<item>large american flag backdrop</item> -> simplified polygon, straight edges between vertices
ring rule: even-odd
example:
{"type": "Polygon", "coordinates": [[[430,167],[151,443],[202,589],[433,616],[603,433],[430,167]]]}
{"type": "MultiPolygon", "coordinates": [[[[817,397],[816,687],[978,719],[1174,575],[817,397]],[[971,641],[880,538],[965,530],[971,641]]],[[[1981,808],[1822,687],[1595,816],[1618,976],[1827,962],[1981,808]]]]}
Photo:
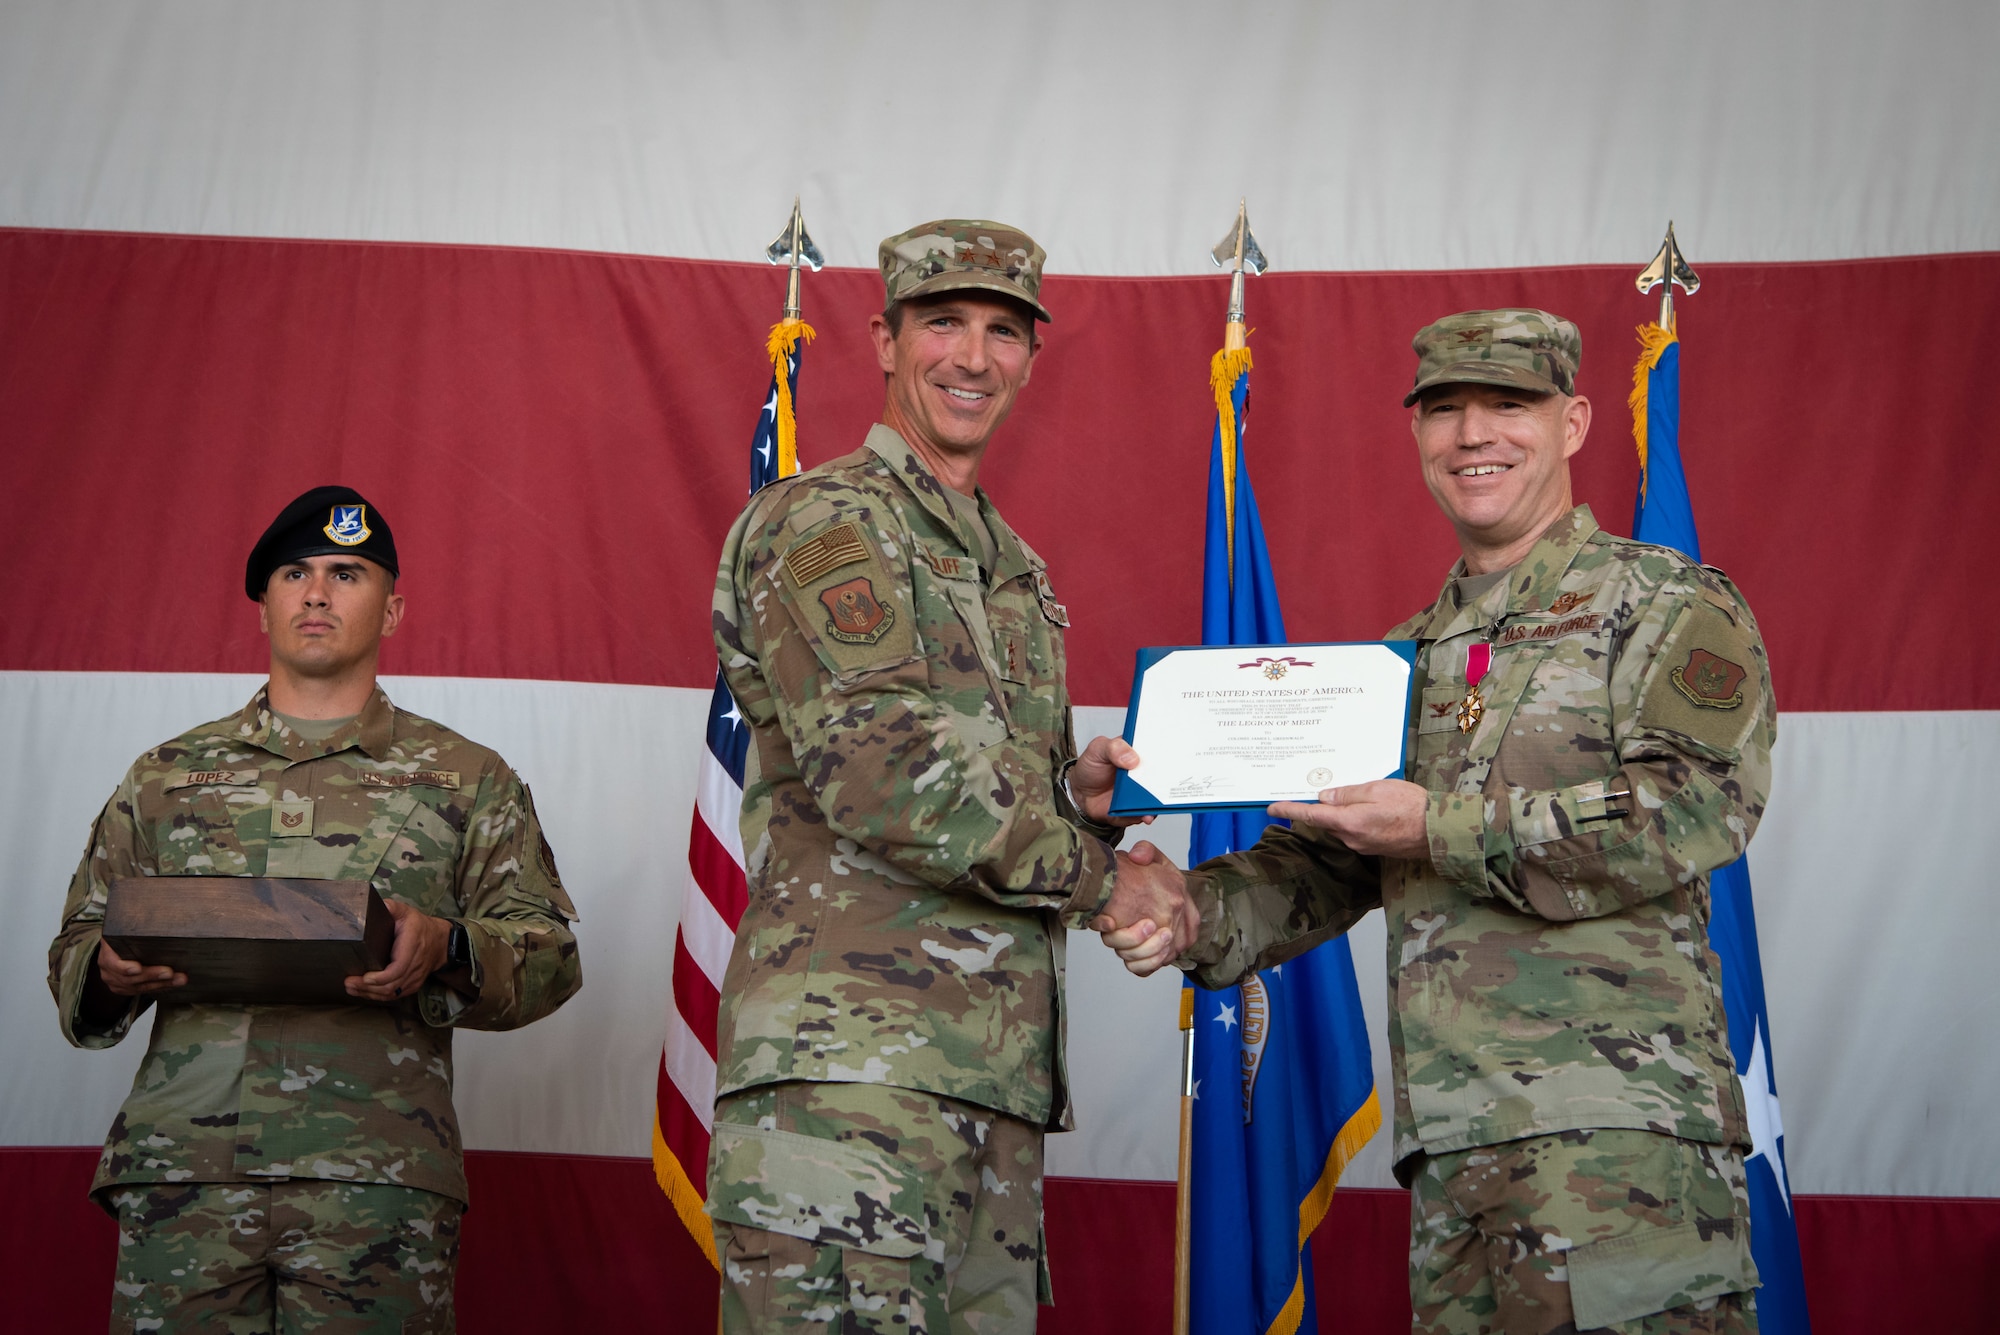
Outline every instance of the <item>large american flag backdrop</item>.
{"type": "MultiPolygon", "coordinates": [[[[57,1037],[41,957],[92,815],[139,750],[240,704],[257,682],[264,646],[238,583],[244,549],[284,500],[326,480],[360,487],[396,526],[411,614],[386,653],[391,695],[498,748],[528,776],[581,917],[585,988],[558,1016],[517,1033],[461,1037],[457,1085],[473,1179],[459,1296],[467,1330],[709,1328],[715,1275],[657,1184],[650,1157],[664,1053],[700,1036],[688,968],[719,977],[727,917],[689,898],[690,860],[739,859],[705,744],[716,718],[707,610],[718,547],[744,496],[745,446],[771,380],[764,342],[785,278],[755,259],[796,193],[832,266],[806,284],[812,366],[799,391],[800,459],[808,467],[857,445],[882,396],[864,323],[879,299],[874,240],[924,218],[961,213],[1020,222],[1050,251],[1048,344],[983,480],[1051,569],[1076,624],[1069,640],[1081,735],[1117,729],[1136,647],[1193,641],[1211,408],[1204,374],[1227,292],[1205,257],[1243,195],[1274,271],[1253,281],[1260,501],[1293,635],[1369,639],[1433,596],[1454,549],[1417,477],[1401,399],[1415,328],[1452,309],[1533,303],[1579,321],[1596,421],[1575,478],[1603,525],[1624,530],[1638,475],[1623,404],[1646,301],[1631,286],[1670,215],[1705,284],[1682,303],[1682,450],[1707,557],[1737,578],[1767,630],[1782,717],[1772,808],[1754,845],[1757,909],[1792,1188],[1817,1330],[1974,1329],[1991,1319],[1972,1277],[2000,1265],[2000,1162],[1990,1150],[2000,1006],[1985,958],[1999,835],[1988,776],[2000,739],[2000,617],[1986,549],[2000,483],[1987,348],[2000,321],[2000,17],[1986,5],[1683,6],[1681,40],[1661,45],[1649,14],[1529,3],[1500,15],[1282,3],[1227,31],[1210,5],[1020,6],[972,46],[878,8],[640,3],[309,6],[214,0],[195,5],[27,4],[0,11],[0,454],[10,551],[0,599],[0,838],[8,852],[0,993],[0,1233],[10,1326],[101,1330],[114,1237],[82,1193],[141,1046],[78,1054],[57,1037]]],[[[1166,1320],[1179,1057],[1174,979],[1131,980],[1087,938],[1071,950],[1079,1132],[1051,1139],[1047,1198],[1059,1331],[1166,1320]]],[[[1378,1138],[1349,1169],[1317,1242],[1321,1309],[1353,1332],[1403,1327],[1405,1200],[1378,1138]]],[[[1356,930],[1353,950],[1381,1061],[1385,986],[1379,915],[1356,930]]]]}

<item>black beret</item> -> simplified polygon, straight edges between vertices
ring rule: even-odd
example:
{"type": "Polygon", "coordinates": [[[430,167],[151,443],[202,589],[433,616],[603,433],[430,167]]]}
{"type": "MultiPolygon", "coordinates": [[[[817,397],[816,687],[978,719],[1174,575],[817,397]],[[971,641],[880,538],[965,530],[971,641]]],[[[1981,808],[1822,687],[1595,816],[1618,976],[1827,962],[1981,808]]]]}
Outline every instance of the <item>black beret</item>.
{"type": "Polygon", "coordinates": [[[321,486],[308,491],[287,505],[252,548],[246,567],[245,592],[253,601],[262,599],[272,573],[280,567],[309,556],[350,553],[365,557],[386,569],[392,576],[400,574],[393,537],[385,518],[354,489],[338,486],[321,486]]]}

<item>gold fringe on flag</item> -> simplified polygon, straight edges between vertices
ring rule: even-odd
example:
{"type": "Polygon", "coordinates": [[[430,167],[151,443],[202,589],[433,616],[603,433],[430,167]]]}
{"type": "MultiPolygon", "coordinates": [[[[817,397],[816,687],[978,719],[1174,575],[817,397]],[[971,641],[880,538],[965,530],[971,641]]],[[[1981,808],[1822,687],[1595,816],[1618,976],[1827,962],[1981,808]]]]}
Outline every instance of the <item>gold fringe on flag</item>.
{"type": "Polygon", "coordinates": [[[1653,321],[1636,328],[1642,351],[1635,366],[1633,387],[1628,399],[1633,421],[1633,434],[1637,448],[1640,470],[1640,496],[1644,499],[1647,482],[1649,382],[1651,373],[1657,366],[1667,347],[1677,341],[1677,318],[1666,328],[1653,321]]]}
{"type": "Polygon", "coordinates": [[[1250,348],[1244,347],[1218,350],[1211,360],[1211,386],[1220,427],[1226,527],[1229,556],[1229,569],[1232,582],[1234,571],[1233,547],[1235,533],[1234,520],[1238,433],[1233,401],[1233,390],[1239,378],[1253,368],[1250,348]]]}
{"type": "Polygon", "coordinates": [[[773,366],[777,389],[776,429],[778,448],[777,477],[788,477],[798,472],[796,417],[788,366],[790,356],[801,341],[810,342],[817,332],[801,319],[789,318],[771,326],[767,341],[767,350],[773,366]]]}
{"type": "MultiPolygon", "coordinates": [[[[703,1196],[661,1134],[657,1114],[653,1126],[652,1153],[656,1181],[669,1200],[683,1224],[701,1249],[711,1265],[720,1274],[721,1266],[715,1245],[710,1217],[705,1213],[703,1196]]],[[[704,1178],[706,1167],[705,1163],[702,1167],[704,1178]]]]}
{"type": "MultiPolygon", "coordinates": [[[[1300,1206],[1299,1248],[1302,1252],[1328,1212],[1337,1183],[1345,1168],[1381,1127],[1382,1115],[1377,1092],[1372,1089],[1369,1096],[1344,1125],[1330,1149],[1319,1180],[1300,1206]]],[[[1267,1329],[1266,1335],[1294,1335],[1302,1322],[1304,1302],[1303,1271],[1301,1267],[1286,1303],[1267,1329]]]]}

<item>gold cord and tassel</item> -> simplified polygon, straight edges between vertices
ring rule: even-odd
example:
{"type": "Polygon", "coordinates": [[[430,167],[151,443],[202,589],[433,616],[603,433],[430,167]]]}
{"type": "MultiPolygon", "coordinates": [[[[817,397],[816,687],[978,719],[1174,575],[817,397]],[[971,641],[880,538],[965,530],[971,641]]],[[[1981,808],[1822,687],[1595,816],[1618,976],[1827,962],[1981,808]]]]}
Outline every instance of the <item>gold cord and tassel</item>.
{"type": "Polygon", "coordinates": [[[1647,479],[1649,386],[1651,373],[1657,366],[1667,347],[1677,341],[1677,318],[1665,327],[1653,321],[1640,326],[1636,330],[1641,347],[1641,354],[1635,366],[1633,387],[1627,400],[1633,419],[1633,433],[1637,448],[1640,471],[1640,495],[1645,496],[1647,479]]]}
{"type": "Polygon", "coordinates": [[[783,478],[798,473],[796,417],[788,361],[801,342],[811,342],[817,332],[800,318],[787,318],[772,326],[767,339],[767,350],[773,366],[778,399],[776,408],[777,476],[783,478]]]}
{"type": "Polygon", "coordinates": [[[1238,466],[1238,433],[1232,392],[1240,377],[1252,369],[1251,350],[1245,345],[1218,350],[1211,360],[1211,384],[1220,431],[1226,526],[1230,573],[1233,581],[1235,527],[1236,477],[1238,466]]]}

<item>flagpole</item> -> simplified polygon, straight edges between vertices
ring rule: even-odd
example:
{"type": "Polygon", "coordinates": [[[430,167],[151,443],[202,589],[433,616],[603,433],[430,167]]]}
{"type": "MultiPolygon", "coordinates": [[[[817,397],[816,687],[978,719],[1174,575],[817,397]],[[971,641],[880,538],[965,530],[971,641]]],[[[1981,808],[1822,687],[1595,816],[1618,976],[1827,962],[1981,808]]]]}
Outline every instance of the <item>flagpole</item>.
{"type": "Polygon", "coordinates": [[[810,342],[816,333],[801,317],[801,263],[818,272],[825,261],[805,227],[799,199],[797,195],[785,228],[764,252],[771,263],[785,263],[788,267],[785,303],[781,320],[768,331],[767,352],[772,360],[778,397],[776,421],[777,476],[782,477],[798,472],[796,444],[796,417],[793,405],[790,366],[801,341],[810,342]]]}
{"type": "MultiPolygon", "coordinates": [[[[1251,367],[1245,316],[1245,276],[1263,273],[1267,262],[1247,223],[1247,201],[1240,199],[1237,217],[1231,229],[1209,253],[1214,264],[1230,273],[1231,280],[1223,347],[1211,358],[1211,386],[1217,412],[1215,442],[1220,455],[1229,587],[1233,588],[1235,569],[1237,447],[1241,434],[1236,408],[1240,383],[1251,367]]],[[[1181,993],[1182,1069],[1175,1253],[1173,1329],[1176,1335],[1189,1335],[1191,1290],[1193,1116],[1195,1087],[1194,1066],[1193,991],[1184,986],[1181,993]]]]}
{"type": "Polygon", "coordinates": [[[1224,495],[1226,541],[1229,554],[1229,576],[1233,588],[1235,568],[1235,484],[1240,427],[1235,418],[1234,393],[1238,380],[1252,367],[1245,318],[1245,275],[1261,274],[1268,264],[1247,223],[1247,200],[1240,199],[1237,219],[1231,229],[1210,253],[1214,264],[1231,272],[1231,284],[1223,347],[1211,360],[1211,385],[1217,409],[1224,495]]]}
{"type": "Polygon", "coordinates": [[[1189,1335],[1190,1251],[1192,1219],[1191,1166],[1194,1091],[1193,1060],[1193,991],[1184,985],[1180,993],[1179,1025],[1182,1038],[1182,1070],[1180,1103],[1173,1328],[1174,1335],[1189,1335]]]}
{"type": "Polygon", "coordinates": [[[1628,397],[1640,467],[1639,499],[1635,507],[1634,528],[1649,492],[1651,381],[1654,371],[1670,346],[1677,343],[1673,291],[1677,284],[1689,296],[1698,290],[1702,281],[1679,251],[1671,219],[1662,243],[1652,260],[1635,278],[1636,289],[1644,296],[1656,286],[1662,288],[1658,325],[1640,326],[1638,333],[1642,351],[1634,369],[1633,387],[1628,397]]]}
{"type": "Polygon", "coordinates": [[[1670,219],[1665,237],[1656,255],[1637,277],[1636,286],[1641,295],[1648,294],[1655,285],[1662,288],[1659,322],[1661,329],[1671,331],[1674,317],[1673,288],[1678,284],[1689,296],[1697,292],[1701,281],[1679,250],[1670,219]]]}

